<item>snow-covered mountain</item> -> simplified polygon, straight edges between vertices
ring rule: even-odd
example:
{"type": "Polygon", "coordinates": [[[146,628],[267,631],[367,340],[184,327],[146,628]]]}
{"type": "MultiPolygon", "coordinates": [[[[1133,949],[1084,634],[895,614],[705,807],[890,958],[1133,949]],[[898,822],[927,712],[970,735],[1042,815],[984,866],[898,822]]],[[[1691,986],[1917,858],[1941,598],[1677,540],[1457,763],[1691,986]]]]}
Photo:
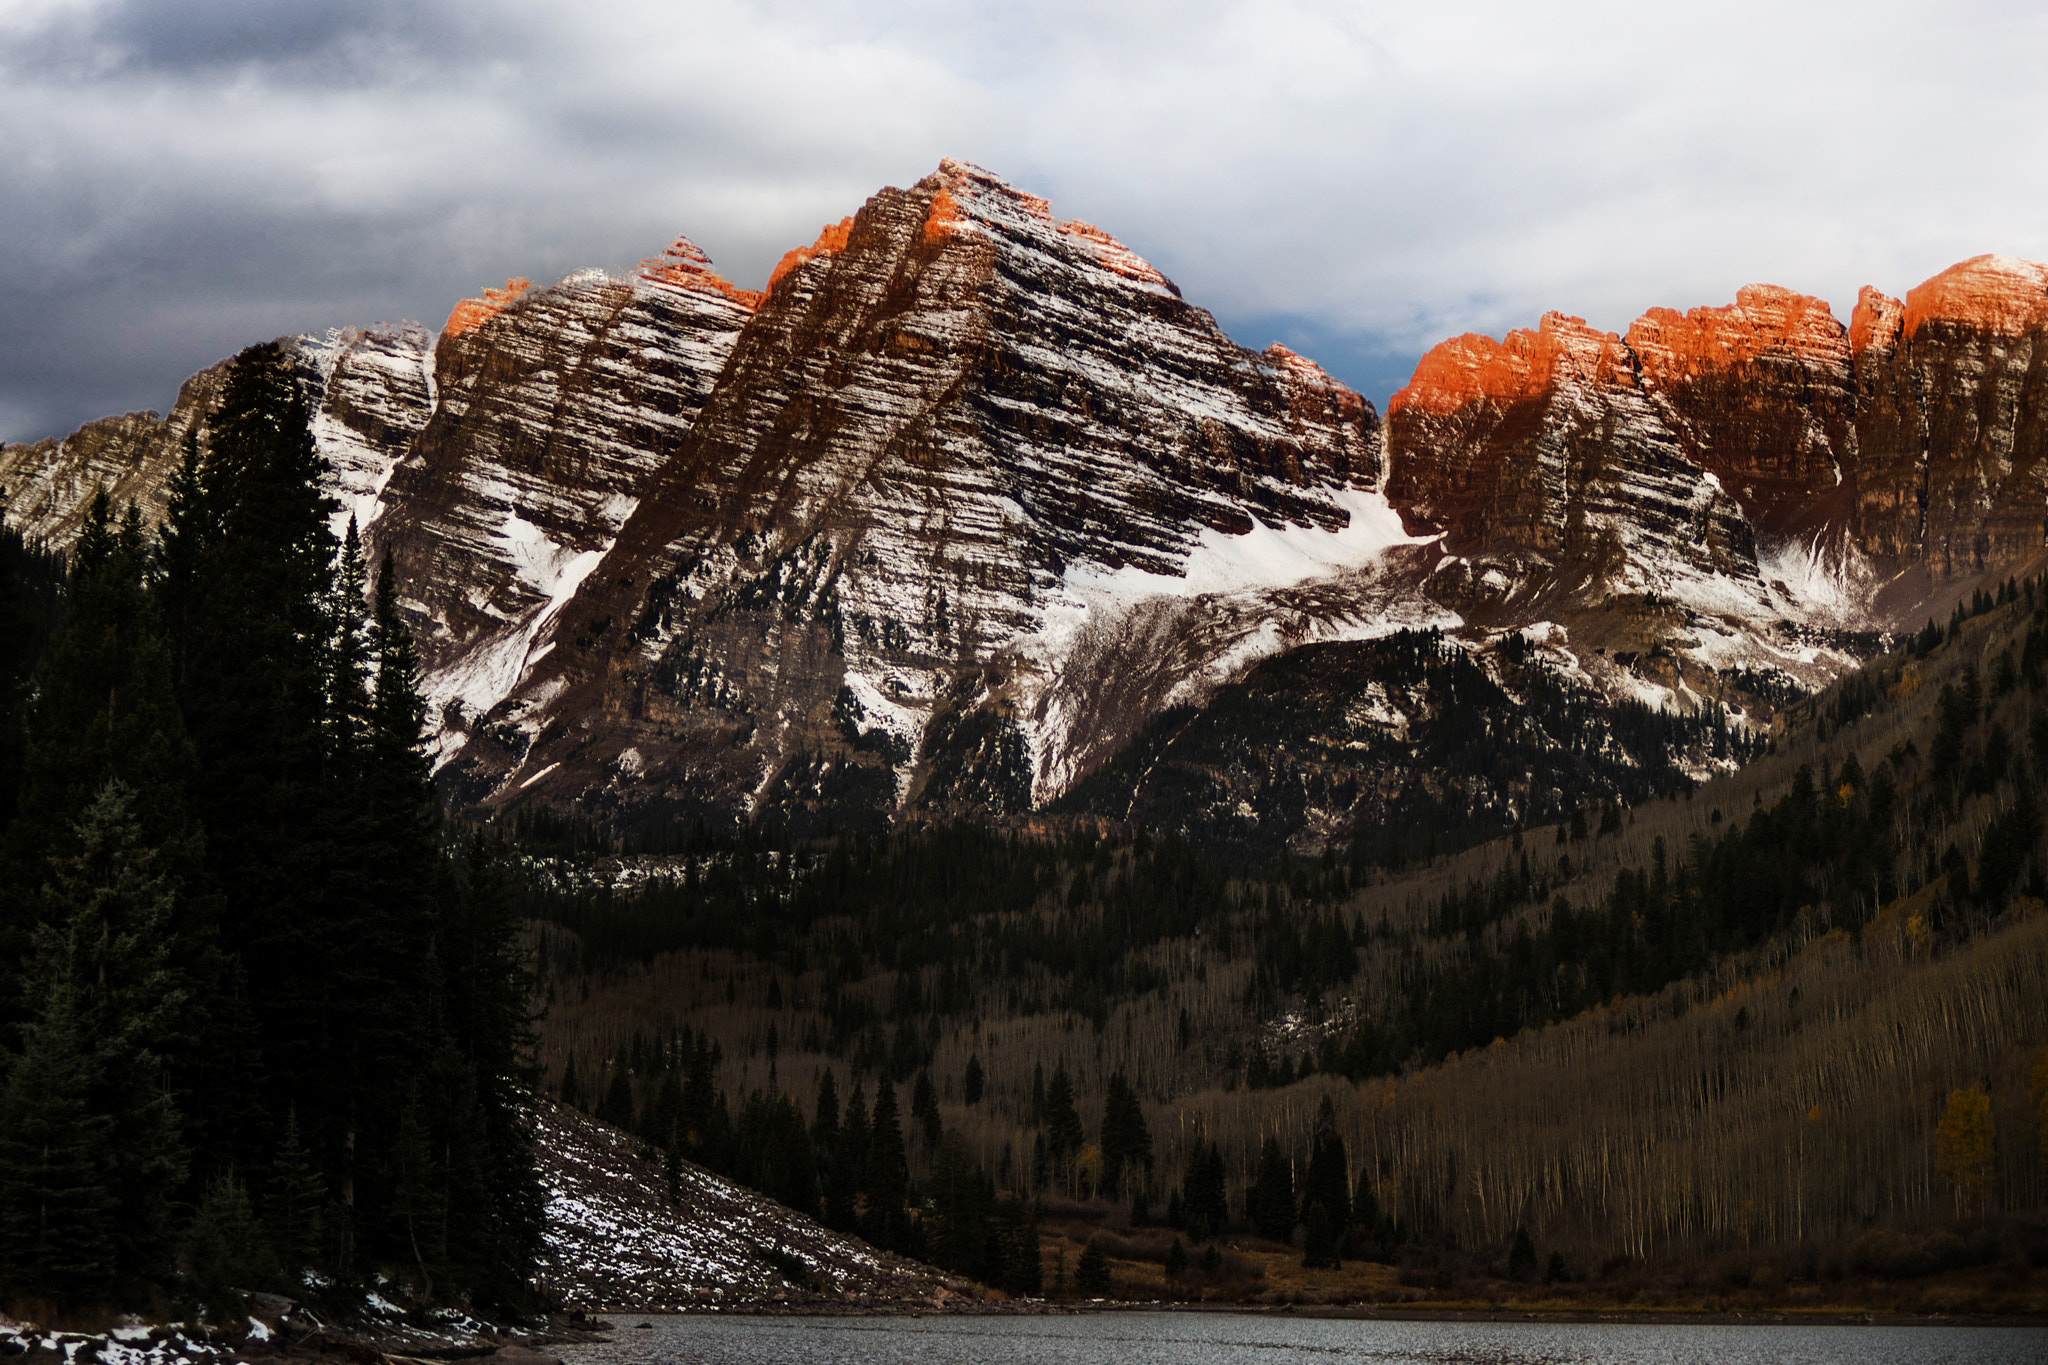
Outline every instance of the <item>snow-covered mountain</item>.
{"type": "MultiPolygon", "coordinates": [[[[969,165],[950,161],[908,190],[889,189],[785,259],[759,294],[727,283],[685,238],[623,279],[586,271],[545,289],[517,280],[458,307],[437,337],[411,325],[292,340],[340,508],[394,555],[427,661],[445,785],[463,803],[580,802],[587,809],[861,823],[932,813],[1012,814],[1046,804],[1122,750],[1149,720],[1292,648],[1433,625],[1480,656],[1515,631],[1577,685],[1685,710],[1721,701],[1757,725],[1781,684],[1818,682],[1852,659],[1843,633],[1905,626],[2039,557],[2048,532],[2041,339],[2048,326],[2048,267],[1996,256],[1964,262],[1895,301],[1868,289],[1846,327],[1820,301],[1769,286],[1746,287],[1732,307],[1650,312],[1620,337],[1553,313],[1535,331],[1449,340],[1426,356],[1383,422],[1368,403],[1286,348],[1244,351],[1156,270],[1106,234],[969,165]]],[[[61,543],[98,485],[155,511],[187,430],[204,437],[219,367],[189,381],[168,419],[137,413],[0,455],[10,517],[61,543]]]]}

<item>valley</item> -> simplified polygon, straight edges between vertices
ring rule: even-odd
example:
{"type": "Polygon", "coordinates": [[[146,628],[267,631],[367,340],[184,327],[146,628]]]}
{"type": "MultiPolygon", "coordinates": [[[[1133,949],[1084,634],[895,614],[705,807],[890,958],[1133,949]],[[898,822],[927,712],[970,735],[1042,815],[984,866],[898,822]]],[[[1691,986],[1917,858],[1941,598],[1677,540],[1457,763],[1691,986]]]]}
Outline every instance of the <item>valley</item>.
{"type": "Polygon", "coordinates": [[[0,1277],[28,1312],[172,1302],[214,1317],[250,1290],[495,1311],[777,1303],[955,1309],[1090,1298],[1547,1311],[2041,1313],[2048,1299],[2048,886],[2040,776],[2048,756],[2048,266],[1979,255],[1895,297],[1865,288],[1846,324],[1810,295],[1752,284],[1728,306],[1650,310],[1619,335],[1552,312],[1531,329],[1437,344],[1383,413],[1283,344],[1249,351],[1134,251],[980,168],[950,159],[910,188],[886,188],[745,290],[683,236],[633,269],[483,290],[441,327],[356,327],[255,346],[189,379],[171,407],[0,450],[1,934],[8,946],[0,1025],[0,1277]],[[40,1203],[56,1133],[87,1249],[62,1265],[40,1203]]]}

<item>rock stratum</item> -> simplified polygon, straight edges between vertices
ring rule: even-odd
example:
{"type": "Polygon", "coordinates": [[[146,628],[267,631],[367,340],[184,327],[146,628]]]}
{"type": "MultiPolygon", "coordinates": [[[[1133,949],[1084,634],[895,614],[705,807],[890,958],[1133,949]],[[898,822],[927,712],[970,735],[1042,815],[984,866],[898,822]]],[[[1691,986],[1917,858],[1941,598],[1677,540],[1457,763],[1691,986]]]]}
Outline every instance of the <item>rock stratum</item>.
{"type": "MultiPolygon", "coordinates": [[[[1454,338],[1428,352],[1383,419],[1368,402],[1283,346],[1248,352],[1136,252],[977,168],[951,160],[909,189],[887,189],[783,259],[762,292],[734,286],[684,237],[624,277],[585,271],[544,289],[516,279],[457,306],[438,335],[408,324],[292,339],[338,510],[393,557],[426,660],[444,787],[458,804],[497,809],[532,801],[633,819],[751,817],[803,828],[950,816],[1019,817],[1069,796],[1164,714],[1180,715],[1289,651],[1433,629],[1508,686],[1534,652],[1558,686],[1760,728],[1776,699],[1845,668],[1871,632],[1914,626],[1987,580],[2026,570],[2048,545],[2043,336],[2048,327],[2048,266],[1991,255],[1961,263],[1896,299],[1866,288],[1846,326],[1819,300],[1770,285],[1746,286],[1731,306],[1651,311],[1618,336],[1553,312],[1531,331],[1454,338]]],[[[98,486],[154,515],[187,436],[203,446],[222,368],[189,380],[170,413],[106,418],[65,439],[0,449],[0,479],[15,523],[62,545],[98,486]]],[[[1136,813],[1148,779],[1136,772],[1102,814],[1136,813]]],[[[1406,732],[1361,701],[1352,723],[1406,732]]]]}

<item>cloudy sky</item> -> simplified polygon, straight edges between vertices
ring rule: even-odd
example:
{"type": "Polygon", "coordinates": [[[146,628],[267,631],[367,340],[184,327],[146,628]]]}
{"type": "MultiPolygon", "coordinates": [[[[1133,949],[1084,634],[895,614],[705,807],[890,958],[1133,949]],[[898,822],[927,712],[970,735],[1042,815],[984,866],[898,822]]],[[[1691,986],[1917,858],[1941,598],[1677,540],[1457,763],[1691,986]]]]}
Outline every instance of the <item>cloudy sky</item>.
{"type": "Polygon", "coordinates": [[[1861,283],[1899,293],[1957,259],[1990,250],[2048,260],[2048,19],[2035,3],[1508,3],[1345,0],[1016,0],[1012,3],[581,0],[0,0],[0,440],[60,434],[99,414],[169,405],[182,377],[255,339],[377,321],[442,322],[455,300],[516,274],[548,281],[588,264],[622,268],[687,232],[739,283],[758,287],[779,255],[886,184],[910,184],[948,155],[974,161],[1115,234],[1167,272],[1247,346],[1284,339],[1381,403],[1431,343],[1462,330],[1502,333],[1556,307],[1617,330],[1647,306],[1722,303],[1744,282],[1768,279],[1826,297],[1845,320],[1861,283]]]}

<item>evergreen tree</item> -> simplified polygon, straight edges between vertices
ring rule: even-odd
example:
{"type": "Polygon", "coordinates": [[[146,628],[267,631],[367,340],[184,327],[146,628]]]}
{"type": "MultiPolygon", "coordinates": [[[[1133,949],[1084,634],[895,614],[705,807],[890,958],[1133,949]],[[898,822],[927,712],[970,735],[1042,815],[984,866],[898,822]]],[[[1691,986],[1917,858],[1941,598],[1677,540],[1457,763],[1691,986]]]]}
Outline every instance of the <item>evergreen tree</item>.
{"type": "Polygon", "coordinates": [[[886,1077],[879,1078],[870,1130],[864,1186],[868,1201],[866,1225],[868,1240],[887,1249],[904,1251],[910,1243],[906,1202],[908,1191],[908,1166],[894,1087],[886,1077]]]}
{"type": "Polygon", "coordinates": [[[185,1259],[206,1316],[217,1324],[238,1326],[246,1320],[247,1300],[243,1290],[272,1283],[276,1268],[244,1183],[230,1170],[209,1182],[186,1241],[185,1259]]]}
{"type": "Polygon", "coordinates": [[[339,559],[326,597],[331,643],[328,659],[328,696],[326,708],[328,770],[331,780],[346,783],[357,778],[362,744],[370,725],[373,654],[375,649],[367,606],[368,584],[357,525],[352,516],[347,524],[339,559]]]}
{"type": "Polygon", "coordinates": [[[1537,1266],[1537,1255],[1526,1228],[1517,1226],[1508,1261],[1507,1274],[1509,1279],[1527,1282],[1535,1279],[1537,1266]]]}
{"type": "Polygon", "coordinates": [[[1183,1204],[1186,1226],[1192,1240],[1197,1242],[1210,1241],[1224,1230],[1227,1224],[1227,1176],[1221,1152],[1213,1142],[1198,1141],[1192,1153],[1183,1182],[1184,1195],[1183,1204]]]}
{"type": "Polygon", "coordinates": [[[966,1064],[963,1075],[962,1088],[962,1098],[964,1104],[971,1107],[978,1104],[983,1096],[985,1080],[982,1066],[977,1055],[971,1055],[966,1064]]]}
{"type": "Polygon", "coordinates": [[[934,1265],[979,1279],[986,1278],[990,1237],[989,1220],[994,1204],[993,1190],[964,1138],[957,1132],[944,1134],[933,1153],[929,1176],[925,1183],[929,1229],[926,1248],[934,1265]]]}
{"type": "Polygon", "coordinates": [[[663,1072],[653,1094],[642,1108],[638,1119],[638,1133],[644,1143],[658,1149],[665,1149],[675,1142],[680,1130],[683,1105],[683,1093],[680,1073],[671,1069],[663,1072]]]}
{"type": "Polygon", "coordinates": [[[1296,1218],[1292,1166],[1282,1152],[1276,1136],[1268,1135],[1263,1142],[1254,1182],[1247,1192],[1247,1217],[1257,1235],[1279,1242],[1290,1241],[1296,1218]]]}
{"type": "Polygon", "coordinates": [[[1189,1257],[1180,1239],[1177,1235],[1170,1244],[1163,1261],[1163,1269],[1168,1281],[1176,1280],[1187,1271],[1189,1257]]]}
{"type": "Polygon", "coordinates": [[[1323,1097],[1313,1131],[1310,1161],[1303,1184],[1300,1219],[1307,1231],[1304,1265],[1333,1267],[1339,1265],[1345,1250],[1344,1230],[1351,1217],[1351,1201],[1347,1183],[1347,1159],[1343,1141],[1337,1131],[1334,1107],[1328,1095],[1323,1097]]]}
{"type": "Polygon", "coordinates": [[[1119,1197],[1126,1171],[1133,1173],[1141,1186],[1149,1171],[1152,1158],[1152,1144],[1138,1097],[1122,1071],[1113,1072],[1109,1085],[1100,1135],[1103,1164],[1102,1190],[1105,1196],[1113,1199],[1119,1197]]]}
{"type": "Polygon", "coordinates": [[[913,1091],[911,1110],[913,1117],[920,1122],[927,1152],[936,1150],[943,1128],[942,1118],[939,1112],[935,1089],[928,1070],[922,1070],[918,1074],[913,1091]]]}
{"type": "Polygon", "coordinates": [[[868,1112],[862,1085],[856,1081],[840,1124],[838,1148],[829,1172],[826,1193],[827,1207],[833,1226],[843,1231],[857,1231],[859,1226],[858,1203],[860,1194],[865,1188],[870,1132],[868,1112]]]}
{"type": "Polygon", "coordinates": [[[91,501],[74,556],[65,620],[39,670],[40,686],[28,726],[17,815],[0,843],[0,963],[17,964],[25,958],[33,928],[47,916],[37,897],[51,858],[76,851],[75,826],[109,780],[120,779],[129,794],[129,812],[172,876],[187,881],[196,870],[200,841],[186,805],[186,779],[194,758],[171,692],[168,650],[146,587],[147,560],[139,518],[132,507],[119,524],[103,490],[91,501]]]}
{"type": "Polygon", "coordinates": [[[1354,1186],[1351,1210],[1351,1222],[1359,1241],[1360,1254],[1371,1257],[1381,1254],[1380,1233],[1383,1221],[1370,1169],[1360,1171],[1354,1186]]]}
{"type": "Polygon", "coordinates": [[[625,1047],[622,1043],[611,1065],[611,1077],[594,1115],[600,1121],[624,1131],[633,1129],[636,1113],[631,1083],[629,1059],[625,1047]]]}
{"type": "Polygon", "coordinates": [[[575,1059],[573,1051],[566,1061],[557,1096],[564,1105],[580,1108],[582,1104],[582,1094],[575,1067],[575,1059]]]}
{"type": "Polygon", "coordinates": [[[1076,1267],[1075,1284],[1077,1291],[1085,1296],[1100,1297],[1108,1293],[1112,1284],[1112,1274],[1105,1255],[1092,1238],[1082,1252],[1076,1267]]]}
{"type": "Polygon", "coordinates": [[[288,355],[273,344],[247,349],[228,366],[205,452],[192,445],[173,485],[160,541],[158,599],[170,638],[173,689],[197,758],[191,780],[192,809],[206,829],[206,871],[218,894],[220,942],[237,956],[255,1056],[239,1086],[220,1076],[197,1088],[210,1112],[201,1112],[202,1166],[213,1171],[262,1169],[274,1148],[279,1123],[295,1107],[304,1140],[341,1203],[354,1204],[361,1160],[392,1127],[383,1093],[419,1049],[380,1058],[363,1047],[364,1025],[386,1006],[386,988],[405,993],[414,983],[366,980],[365,963],[383,961],[375,933],[360,921],[361,885],[343,864],[337,841],[353,824],[351,808],[330,785],[331,580],[334,546],[305,404],[288,355]],[[259,1096],[258,1116],[241,1113],[239,1090],[259,1096]]]}
{"type": "Polygon", "coordinates": [[[812,1135],[814,1144],[822,1151],[829,1151],[836,1146],[839,1134],[840,1110],[836,1081],[833,1073],[829,1068],[821,1071],[814,1108],[812,1135]]]}
{"type": "Polygon", "coordinates": [[[112,1139],[112,1117],[93,1110],[91,1064],[82,1036],[79,1002],[69,963],[44,963],[50,983],[36,982],[42,1005],[35,1020],[25,1028],[26,1050],[11,1064],[0,1100],[0,1265],[10,1286],[69,1305],[104,1299],[114,1283],[118,1201],[107,1165],[107,1149],[112,1139]]]}
{"type": "Polygon", "coordinates": [[[1044,1284],[1038,1214],[1035,1204],[1009,1193],[996,1200],[992,1218],[990,1276],[1007,1293],[1018,1296],[1039,1294],[1044,1284]]]}
{"type": "MultiPolygon", "coordinates": [[[[519,916],[511,851],[501,834],[488,837],[473,835],[456,884],[444,897],[436,959],[442,967],[447,1063],[454,1072],[447,1093],[460,1099],[443,1118],[448,1130],[462,1140],[451,1145],[451,1182],[473,1181],[476,1193],[451,1205],[462,1215],[451,1234],[450,1263],[467,1268],[473,1279],[464,1287],[496,1303],[517,1304],[526,1296],[527,1271],[540,1249],[545,1203],[536,1173],[527,1097],[540,1080],[533,1009],[534,975],[530,958],[519,946],[519,916]]],[[[660,1093],[663,1146],[674,1140],[682,1111],[679,1078],[669,1070],[660,1093]]]]}
{"type": "MultiPolygon", "coordinates": [[[[51,1235],[47,1210],[71,1203],[82,1249],[105,1244],[103,1274],[127,1280],[160,1276],[170,1269],[173,1195],[185,1173],[186,1151],[167,1056],[179,1039],[178,1018],[190,999],[171,956],[174,891],[154,867],[158,851],[145,845],[132,813],[132,792],[118,781],[108,781],[74,832],[75,854],[55,857],[42,897],[49,921],[35,930],[35,954],[28,968],[29,998],[42,1002],[38,1017],[27,1029],[27,1047],[10,1078],[7,1123],[33,1135],[51,1120],[21,1111],[34,1103],[33,1092],[14,1085],[48,1085],[57,1113],[79,1106],[76,1133],[53,1149],[71,1152],[70,1175],[59,1175],[50,1152],[8,1144],[0,1154],[0,1184],[17,1193],[8,1197],[12,1252],[51,1235]],[[23,1221],[30,1189],[42,1189],[33,1236],[23,1221]],[[65,1194],[53,1183],[91,1172],[65,1194]],[[102,1233],[95,1210],[103,1205],[108,1217],[102,1233]]],[[[75,1280],[56,1292],[76,1293],[84,1282],[75,1280]]],[[[60,1262],[73,1253],[52,1252],[60,1262]]]]}
{"type": "Polygon", "coordinates": [[[392,1151],[394,1174],[390,1214],[400,1228],[412,1262],[419,1271],[422,1296],[432,1300],[433,1278],[429,1262],[439,1263],[442,1250],[435,1236],[444,1212],[429,1133],[416,1095],[402,1107],[392,1151]]]}
{"type": "Polygon", "coordinates": [[[327,1194],[323,1183],[299,1137],[296,1111],[288,1111],[284,1132],[271,1171],[269,1194],[266,1201],[271,1245],[282,1259],[287,1278],[295,1282],[299,1272],[316,1261],[320,1248],[319,1212],[327,1194]]]}
{"type": "Polygon", "coordinates": [[[1049,1156],[1055,1171],[1063,1175],[1071,1169],[1071,1163],[1085,1140],[1085,1134],[1075,1105],[1072,1082],[1062,1061],[1045,1089],[1043,1108],[1049,1156]]]}

